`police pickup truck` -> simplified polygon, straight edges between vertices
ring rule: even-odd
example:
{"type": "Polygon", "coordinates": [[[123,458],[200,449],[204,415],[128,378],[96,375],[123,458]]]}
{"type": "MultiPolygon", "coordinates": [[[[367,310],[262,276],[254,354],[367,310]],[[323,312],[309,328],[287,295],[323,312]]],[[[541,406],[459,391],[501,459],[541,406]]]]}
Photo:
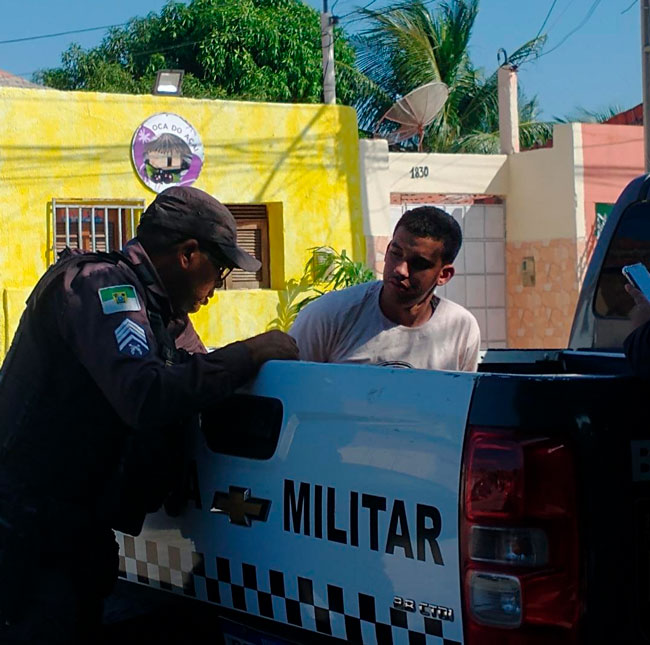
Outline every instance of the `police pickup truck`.
{"type": "Polygon", "coordinates": [[[261,644],[337,642],[456,645],[495,644],[643,643],[650,641],[650,441],[648,383],[631,376],[620,349],[630,328],[628,314],[633,302],[624,290],[621,266],[650,259],[650,178],[641,177],[628,185],[606,223],[584,281],[568,350],[488,350],[477,374],[364,366],[274,362],[264,366],[254,384],[202,418],[202,427],[193,438],[193,458],[188,471],[185,510],[175,518],[163,510],[149,517],[140,536],[119,535],[122,580],[184,596],[214,608],[215,631],[223,630],[227,643],[261,644]]]}

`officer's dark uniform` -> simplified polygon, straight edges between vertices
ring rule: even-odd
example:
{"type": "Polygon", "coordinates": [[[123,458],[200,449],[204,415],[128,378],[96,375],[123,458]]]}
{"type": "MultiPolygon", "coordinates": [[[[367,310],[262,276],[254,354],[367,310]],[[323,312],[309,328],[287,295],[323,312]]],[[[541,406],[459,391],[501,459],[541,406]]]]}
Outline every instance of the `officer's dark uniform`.
{"type": "Polygon", "coordinates": [[[124,258],[73,255],[60,261],[43,276],[30,298],[0,375],[0,615],[14,624],[7,627],[0,618],[0,642],[14,638],[32,642],[54,642],[52,634],[63,633],[62,642],[71,642],[72,626],[97,621],[102,597],[110,590],[117,572],[117,552],[111,528],[138,534],[146,512],[157,510],[171,484],[168,477],[178,469],[175,447],[183,434],[179,430],[198,410],[229,394],[253,375],[256,368],[245,345],[236,342],[208,355],[187,317],[174,318],[162,283],[142,246],[135,239],[124,248],[124,258]]]}

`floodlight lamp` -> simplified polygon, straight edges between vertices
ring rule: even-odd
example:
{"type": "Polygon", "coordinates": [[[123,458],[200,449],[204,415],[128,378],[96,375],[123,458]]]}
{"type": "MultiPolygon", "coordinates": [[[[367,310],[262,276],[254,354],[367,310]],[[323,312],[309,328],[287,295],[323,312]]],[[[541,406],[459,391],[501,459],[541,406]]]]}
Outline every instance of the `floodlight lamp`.
{"type": "Polygon", "coordinates": [[[182,96],[182,85],[184,73],[184,70],[159,70],[152,90],[152,94],[157,95],[178,96],[182,96]]]}

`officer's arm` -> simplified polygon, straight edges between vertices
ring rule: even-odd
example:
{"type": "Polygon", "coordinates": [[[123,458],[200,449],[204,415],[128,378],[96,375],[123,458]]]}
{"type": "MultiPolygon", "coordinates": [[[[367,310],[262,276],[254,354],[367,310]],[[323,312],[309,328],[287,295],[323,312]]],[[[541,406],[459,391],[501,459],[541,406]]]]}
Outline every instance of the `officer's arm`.
{"type": "Polygon", "coordinates": [[[64,289],[59,294],[59,323],[63,337],[117,413],[129,426],[137,428],[166,425],[183,419],[227,396],[253,376],[257,368],[247,347],[242,343],[234,343],[209,354],[194,354],[185,363],[167,366],[160,357],[158,347],[147,317],[142,296],[127,273],[116,266],[87,264],[80,269],[65,275],[64,289]]]}

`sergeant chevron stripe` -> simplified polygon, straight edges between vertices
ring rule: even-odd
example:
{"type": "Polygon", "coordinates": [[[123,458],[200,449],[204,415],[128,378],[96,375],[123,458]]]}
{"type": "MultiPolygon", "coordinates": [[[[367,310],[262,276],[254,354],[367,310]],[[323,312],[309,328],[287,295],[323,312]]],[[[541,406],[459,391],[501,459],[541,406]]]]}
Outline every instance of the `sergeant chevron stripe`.
{"type": "Polygon", "coordinates": [[[147,354],[149,349],[145,331],[141,326],[129,319],[125,319],[114,331],[120,353],[123,353],[132,356],[143,356],[147,354]]]}

